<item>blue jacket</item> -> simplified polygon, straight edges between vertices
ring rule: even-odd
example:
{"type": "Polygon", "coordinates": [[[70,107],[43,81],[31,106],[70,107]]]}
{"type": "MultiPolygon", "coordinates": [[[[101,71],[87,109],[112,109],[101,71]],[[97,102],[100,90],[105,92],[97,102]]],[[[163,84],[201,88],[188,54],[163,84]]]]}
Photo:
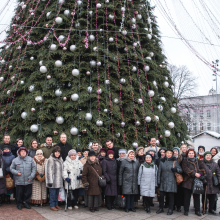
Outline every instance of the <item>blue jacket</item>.
{"type": "Polygon", "coordinates": [[[10,168],[11,164],[15,157],[12,153],[13,152],[8,152],[10,153],[3,153],[3,156],[2,156],[5,162],[5,168],[7,173],[11,173],[10,168]]]}

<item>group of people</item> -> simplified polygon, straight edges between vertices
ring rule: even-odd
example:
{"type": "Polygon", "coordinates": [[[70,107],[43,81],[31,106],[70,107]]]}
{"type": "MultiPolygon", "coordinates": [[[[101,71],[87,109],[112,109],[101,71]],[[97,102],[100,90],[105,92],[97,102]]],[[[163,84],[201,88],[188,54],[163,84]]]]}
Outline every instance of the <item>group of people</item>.
{"type": "Polygon", "coordinates": [[[73,149],[72,145],[68,143],[66,134],[62,133],[60,136],[60,144],[53,143],[52,136],[48,135],[44,143],[39,146],[36,139],[32,140],[29,150],[25,147],[22,139],[17,139],[16,145],[10,144],[10,136],[5,134],[3,142],[0,146],[0,164],[2,172],[2,178],[0,173],[0,205],[4,202],[9,203],[11,194],[14,195],[18,209],[26,208],[30,209],[30,203],[36,206],[41,205],[45,205],[49,201],[51,211],[57,211],[62,209],[58,204],[58,199],[60,190],[63,186],[68,193],[67,206],[69,210],[78,209],[78,205],[81,204],[92,212],[99,211],[100,206],[106,207],[109,210],[115,209],[115,200],[118,195],[125,197],[125,212],[136,212],[137,204],[141,197],[143,198],[143,206],[147,213],[151,212],[150,207],[154,206],[153,199],[157,194],[159,204],[159,208],[157,214],[164,212],[164,208],[168,208],[167,215],[172,215],[174,210],[181,213],[181,207],[184,206],[184,215],[188,217],[191,197],[193,195],[195,212],[196,216],[201,216],[200,199],[201,196],[203,213],[215,214],[220,184],[220,154],[216,148],[212,148],[211,151],[205,151],[205,146],[199,146],[198,153],[184,145],[170,149],[156,146],[156,138],[151,138],[149,147],[138,147],[136,151],[123,149],[114,146],[112,140],[106,140],[106,148],[102,148],[99,142],[94,141],[88,149],[73,149]],[[198,180],[202,182],[204,189],[203,193],[197,194],[194,190],[194,183],[198,180]],[[104,179],[105,184],[101,183],[104,179]]]}

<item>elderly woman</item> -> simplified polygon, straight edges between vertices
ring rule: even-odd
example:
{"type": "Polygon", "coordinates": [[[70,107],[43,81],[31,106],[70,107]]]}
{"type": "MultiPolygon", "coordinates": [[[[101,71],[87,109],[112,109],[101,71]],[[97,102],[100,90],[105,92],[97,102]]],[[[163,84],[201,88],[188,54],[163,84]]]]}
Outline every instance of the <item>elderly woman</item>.
{"type": "Polygon", "coordinates": [[[107,209],[110,210],[115,209],[114,205],[113,204],[115,197],[117,194],[117,163],[114,157],[114,151],[110,150],[108,150],[107,154],[107,158],[103,161],[102,165],[103,173],[106,179],[107,183],[105,189],[105,198],[107,209]]]}
{"type": "Polygon", "coordinates": [[[49,188],[50,200],[49,199],[50,205],[50,209],[53,211],[57,211],[63,209],[58,206],[58,200],[59,190],[62,186],[63,188],[63,180],[62,176],[63,168],[63,161],[61,155],[61,149],[59,146],[55,146],[53,149],[52,153],[48,160],[46,164],[45,170],[46,178],[46,187],[49,188]]]}
{"type": "Polygon", "coordinates": [[[215,163],[212,159],[212,153],[208,151],[204,153],[204,161],[206,173],[206,179],[207,183],[206,190],[206,195],[207,197],[206,202],[205,199],[205,195],[202,195],[203,207],[204,209],[204,201],[205,203],[205,210],[203,210],[206,215],[207,211],[207,199],[209,200],[209,213],[214,215],[216,214],[214,210],[215,202],[216,195],[219,193],[219,186],[215,186],[213,183],[213,175],[217,175],[216,176],[218,180],[218,183],[220,183],[220,169],[217,163],[215,163]]]}
{"type": "Polygon", "coordinates": [[[143,196],[143,200],[145,205],[145,209],[147,213],[150,213],[150,206],[152,202],[152,200],[155,195],[155,188],[157,185],[157,167],[155,163],[154,163],[152,159],[152,155],[148,153],[146,153],[145,162],[140,166],[138,174],[138,185],[140,185],[140,195],[143,196]]]}
{"type": "MultiPolygon", "coordinates": [[[[193,149],[189,149],[186,154],[186,159],[184,159],[182,163],[183,175],[183,180],[182,185],[184,192],[184,215],[187,216],[189,211],[190,201],[192,194],[193,183],[195,178],[199,178],[202,179],[206,172],[205,170],[205,166],[203,162],[203,161],[197,159],[196,157],[196,153],[193,149]]],[[[197,216],[201,216],[200,209],[200,194],[193,194],[194,201],[195,213],[197,216]]]]}
{"type": "Polygon", "coordinates": [[[156,156],[156,149],[152,147],[151,147],[147,150],[147,154],[148,153],[152,155],[152,159],[155,164],[158,165],[158,158],[156,156]]]}
{"type": "Polygon", "coordinates": [[[126,205],[125,212],[129,212],[129,210],[136,212],[136,211],[134,208],[134,204],[135,194],[136,196],[139,192],[138,191],[138,172],[140,164],[139,163],[136,159],[135,157],[135,153],[133,150],[129,150],[125,159],[121,163],[118,180],[119,186],[123,187],[122,188],[122,193],[126,198],[126,205]]]}
{"type": "Polygon", "coordinates": [[[34,181],[33,179],[32,192],[32,196],[30,202],[36,206],[45,204],[47,201],[47,192],[45,178],[45,167],[47,160],[43,155],[43,151],[40,149],[39,148],[36,152],[36,157],[35,155],[33,159],[36,167],[36,173],[34,181]]]}
{"type": "Polygon", "coordinates": [[[32,158],[27,155],[28,154],[28,150],[24,147],[20,147],[18,151],[18,157],[13,160],[11,165],[10,168],[11,173],[15,176],[16,193],[17,207],[21,211],[22,207],[23,204],[25,208],[29,209],[31,208],[28,204],[31,198],[32,192],[32,182],[36,174],[36,167],[34,162],[32,158]]]}
{"type": "MultiPolygon", "coordinates": [[[[3,153],[2,158],[3,158],[5,163],[5,167],[6,173],[5,172],[6,178],[10,178],[13,179],[13,175],[10,170],[10,167],[15,157],[10,150],[10,147],[8,145],[4,145],[3,149],[3,153]]],[[[12,203],[10,201],[10,196],[14,191],[14,187],[7,189],[6,198],[7,205],[8,204],[12,203]]],[[[1,198],[4,199],[4,198],[5,197],[1,198]]]]}
{"type": "Polygon", "coordinates": [[[31,141],[31,145],[30,148],[28,152],[28,156],[32,157],[33,159],[36,154],[36,152],[38,149],[38,143],[36,139],[34,139],[31,141]]]}
{"type": "Polygon", "coordinates": [[[173,151],[169,149],[167,149],[165,158],[161,159],[159,166],[157,180],[158,186],[160,189],[160,193],[159,210],[157,211],[157,215],[165,211],[163,210],[164,206],[164,199],[165,193],[169,198],[169,208],[167,214],[167,215],[171,215],[173,214],[174,200],[174,195],[177,191],[177,185],[176,181],[175,172],[180,173],[182,173],[182,169],[176,160],[176,159],[173,155],[173,151]]]}
{"type": "Polygon", "coordinates": [[[24,143],[22,139],[20,138],[19,137],[16,141],[16,142],[15,146],[11,149],[12,154],[16,157],[17,157],[17,151],[18,151],[20,147],[24,147],[24,143]]]}
{"type": "MultiPolygon", "coordinates": [[[[0,167],[2,170],[2,175],[0,179],[0,194],[1,198],[4,198],[6,191],[7,193],[6,184],[6,180],[5,176],[6,177],[5,162],[2,156],[3,154],[2,150],[0,150],[0,167]]],[[[0,205],[1,207],[1,203],[4,201],[0,201],[0,205]]]]}
{"type": "Polygon", "coordinates": [[[69,151],[65,161],[63,164],[63,178],[65,181],[65,189],[72,193],[74,197],[74,200],[69,200],[68,198],[67,205],[68,209],[72,210],[73,206],[76,209],[78,209],[77,203],[78,199],[78,189],[82,186],[81,175],[83,169],[83,165],[82,164],[78,159],[77,153],[76,150],[73,149],[69,151]]]}
{"type": "Polygon", "coordinates": [[[102,168],[99,163],[95,153],[94,151],[90,151],[88,155],[87,161],[85,165],[84,166],[82,174],[82,180],[83,186],[87,188],[86,195],[87,196],[86,203],[88,207],[89,207],[91,212],[99,211],[98,207],[101,206],[102,200],[102,195],[101,197],[102,190],[100,186],[99,185],[98,180],[99,176],[102,176],[102,168]]]}

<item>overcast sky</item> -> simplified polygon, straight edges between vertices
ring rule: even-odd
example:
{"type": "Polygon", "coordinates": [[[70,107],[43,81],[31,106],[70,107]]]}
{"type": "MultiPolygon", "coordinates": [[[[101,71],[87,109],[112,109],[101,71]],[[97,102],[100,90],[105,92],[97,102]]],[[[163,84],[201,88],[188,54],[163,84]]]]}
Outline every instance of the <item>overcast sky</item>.
{"type": "MultiPolygon", "coordinates": [[[[219,55],[220,53],[220,41],[218,35],[220,36],[220,18],[219,13],[216,9],[220,8],[220,0],[202,0],[204,1],[196,0],[151,0],[151,5],[156,5],[155,15],[159,18],[157,20],[161,33],[164,53],[167,56],[168,62],[174,65],[186,65],[194,76],[198,77],[198,95],[207,95],[209,90],[213,87],[215,90],[215,83],[213,80],[212,71],[189,50],[182,41],[181,39],[174,39],[179,37],[176,33],[170,26],[170,24],[164,17],[164,12],[161,11],[160,5],[158,5],[158,1],[162,4],[165,9],[185,38],[189,40],[198,41],[194,42],[190,41],[190,44],[198,51],[200,56],[204,57],[207,61],[211,62],[213,60],[220,59],[219,55]],[[200,4],[201,1],[208,5],[207,9],[200,4]],[[210,43],[217,46],[210,45],[210,43]]],[[[16,1],[11,0],[8,5],[2,13],[3,8],[9,0],[1,0],[0,11],[0,33],[7,27],[3,24],[9,24],[13,13],[16,1]]],[[[0,35],[0,41],[3,37],[3,34],[0,35]]],[[[220,85],[220,81],[218,76],[219,85],[220,85]]]]}

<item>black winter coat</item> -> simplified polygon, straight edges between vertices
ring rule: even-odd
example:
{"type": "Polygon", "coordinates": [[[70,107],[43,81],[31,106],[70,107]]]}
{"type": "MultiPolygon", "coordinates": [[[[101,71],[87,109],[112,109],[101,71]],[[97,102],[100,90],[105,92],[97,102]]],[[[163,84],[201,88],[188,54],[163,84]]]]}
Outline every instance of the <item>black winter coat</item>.
{"type": "Polygon", "coordinates": [[[129,158],[127,158],[121,162],[121,164],[119,172],[119,177],[118,175],[119,181],[118,179],[119,186],[122,186],[122,194],[129,194],[127,195],[133,194],[137,194],[139,193],[138,186],[138,173],[140,164],[139,163],[136,159],[132,160],[129,158]]]}
{"type": "Polygon", "coordinates": [[[0,195],[5,194],[7,192],[6,185],[6,175],[5,162],[2,156],[2,151],[0,151],[0,166],[3,170],[3,178],[0,178],[0,195]]]}
{"type": "Polygon", "coordinates": [[[60,143],[56,145],[59,146],[61,149],[61,156],[63,160],[64,161],[65,161],[67,156],[68,156],[68,152],[73,149],[71,144],[68,143],[64,144],[60,142],[60,143]]]}
{"type": "Polygon", "coordinates": [[[177,168],[177,173],[182,173],[182,169],[176,160],[175,156],[170,158],[164,158],[160,160],[160,162],[158,172],[157,180],[160,191],[168,192],[172,192],[176,193],[177,191],[177,187],[176,178],[174,172],[170,169],[173,168],[173,164],[174,162],[174,167],[177,168]]]}
{"type": "MultiPolygon", "coordinates": [[[[16,157],[15,158],[17,157],[17,152],[20,147],[19,147],[16,145],[15,144],[11,150],[12,154],[16,157]]],[[[26,147],[23,145],[21,145],[21,147],[26,147]]]]}
{"type": "Polygon", "coordinates": [[[217,163],[215,163],[212,159],[209,163],[204,160],[203,163],[204,161],[206,173],[207,189],[207,194],[215,194],[219,193],[219,188],[218,186],[214,186],[213,183],[213,174],[214,172],[218,179],[219,184],[220,182],[220,169],[217,163]],[[211,171],[210,169],[211,167],[211,171]]]}
{"type": "Polygon", "coordinates": [[[103,175],[105,176],[107,183],[105,189],[105,195],[110,196],[116,196],[117,194],[117,163],[115,159],[106,158],[102,163],[102,167],[103,175]]]}
{"type": "Polygon", "coordinates": [[[137,155],[136,158],[140,164],[143,164],[145,161],[145,155],[141,156],[137,155]]]}
{"type": "Polygon", "coordinates": [[[12,153],[13,152],[9,152],[7,153],[3,153],[3,156],[2,156],[4,160],[5,163],[6,175],[9,174],[10,174],[11,177],[12,175],[10,169],[11,164],[13,160],[15,157],[12,153]]]}
{"type": "Polygon", "coordinates": [[[114,157],[115,159],[119,158],[119,155],[118,151],[122,148],[118,147],[114,147],[111,149],[106,150],[108,151],[109,150],[113,150],[114,152],[114,157]]]}

